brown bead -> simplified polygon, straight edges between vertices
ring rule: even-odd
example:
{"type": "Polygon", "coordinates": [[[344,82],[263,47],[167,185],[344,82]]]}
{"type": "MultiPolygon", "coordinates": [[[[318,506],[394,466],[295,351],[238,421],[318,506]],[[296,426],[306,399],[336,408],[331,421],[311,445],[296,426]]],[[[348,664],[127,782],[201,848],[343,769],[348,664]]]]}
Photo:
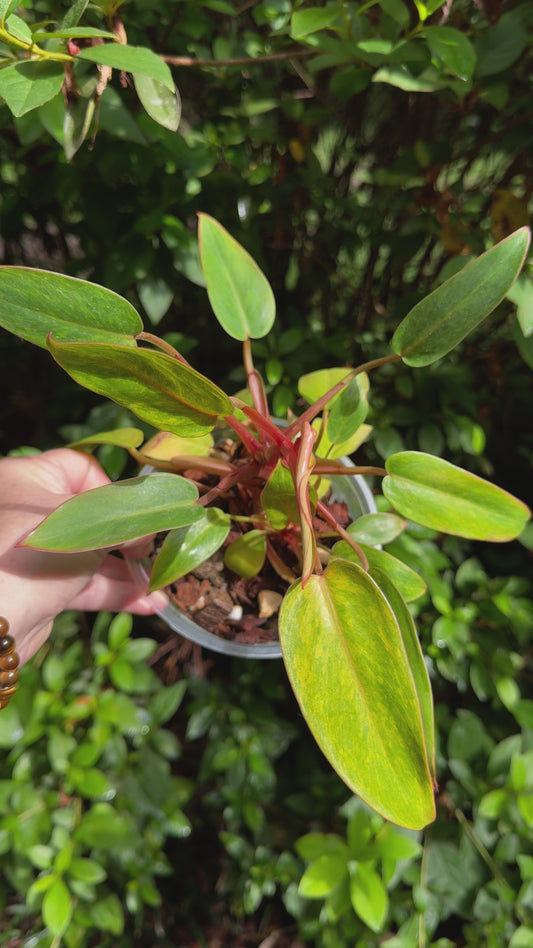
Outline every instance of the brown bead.
{"type": "Polygon", "coordinates": [[[19,657],[17,653],[13,651],[13,652],[4,655],[0,655],[0,670],[6,670],[18,667],[19,663],[19,657]]]}
{"type": "Polygon", "coordinates": [[[0,637],[0,654],[8,653],[14,651],[15,647],[15,642],[13,637],[9,634],[5,634],[0,637]]]}
{"type": "Polygon", "coordinates": [[[14,694],[16,690],[16,685],[14,685],[10,688],[7,688],[0,691],[0,710],[6,707],[10,699],[14,694]]]}
{"type": "Polygon", "coordinates": [[[9,630],[9,624],[7,620],[3,617],[0,617],[0,636],[6,635],[9,630]]]}
{"type": "Polygon", "coordinates": [[[14,668],[16,669],[5,671],[0,671],[0,695],[4,688],[8,688],[15,684],[19,677],[20,672],[18,668],[14,668]]]}

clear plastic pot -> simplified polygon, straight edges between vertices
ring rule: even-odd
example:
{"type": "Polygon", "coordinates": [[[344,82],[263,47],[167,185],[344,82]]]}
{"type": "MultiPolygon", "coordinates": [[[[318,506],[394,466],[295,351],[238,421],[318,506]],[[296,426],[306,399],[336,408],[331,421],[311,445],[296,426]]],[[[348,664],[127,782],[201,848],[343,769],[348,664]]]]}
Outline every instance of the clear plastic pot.
{"type": "MultiPolygon", "coordinates": [[[[173,631],[189,640],[215,652],[230,656],[255,659],[267,659],[280,658],[282,653],[279,641],[250,644],[222,638],[207,630],[181,611],[169,597],[168,605],[158,613],[173,631]]],[[[365,479],[358,474],[345,477],[339,476],[330,477],[333,499],[346,503],[352,520],[369,513],[375,513],[377,508],[371,491],[365,479]]],[[[132,574],[141,587],[146,588],[149,574],[149,561],[129,561],[132,574]]],[[[348,467],[353,466],[347,457],[340,460],[348,467]]],[[[140,473],[145,474],[150,472],[151,468],[144,468],[140,473]]]]}

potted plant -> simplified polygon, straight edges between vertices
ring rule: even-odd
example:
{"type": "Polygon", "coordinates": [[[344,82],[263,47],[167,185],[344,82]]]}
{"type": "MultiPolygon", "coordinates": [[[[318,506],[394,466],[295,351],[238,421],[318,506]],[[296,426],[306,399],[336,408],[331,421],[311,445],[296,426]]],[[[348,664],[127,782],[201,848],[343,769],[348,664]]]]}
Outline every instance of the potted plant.
{"type": "Polygon", "coordinates": [[[149,588],[156,589],[216,555],[225,542],[224,564],[247,579],[260,573],[265,564],[287,587],[279,612],[279,636],[289,680],[317,742],[346,784],[389,820],[417,829],[434,819],[435,743],[430,684],[407,599],[420,593],[419,581],[404,565],[373,545],[403,529],[403,517],[437,530],[478,540],[507,541],[520,535],[530,512],[520,501],[494,485],[437,457],[410,450],[390,456],[383,469],[353,466],[348,475],[370,474],[382,478],[381,490],[396,513],[382,513],[351,525],[327,500],[327,481],[348,473],[338,457],[352,452],[365,436],[369,371],[396,360],[413,367],[429,365],[453,349],[503,298],[520,272],[529,244],[529,229],[520,229],[461,270],[413,308],[393,334],[391,354],[363,365],[320,370],[300,380],[300,393],[310,404],[299,417],[287,419],[284,427],[271,418],[263,380],[253,365],[251,340],[267,335],[275,318],[275,302],[268,281],[245,250],[211,217],[201,214],[199,229],[200,256],[212,309],[223,328],[242,344],[248,391],[232,398],[202,375],[166,342],[144,331],[136,310],[125,300],[99,286],[56,274],[14,267],[0,268],[0,323],[12,332],[48,349],[56,361],[80,384],[123,405],[164,434],[143,444],[143,432],[132,428],[99,434],[75,446],[84,451],[101,442],[124,446],[141,465],[148,464],[158,470],[82,494],[61,506],[21,542],[27,547],[67,552],[114,547],[147,535],[167,534],[153,564],[149,588]],[[213,444],[212,431],[222,424],[227,431],[213,444]],[[236,524],[239,531],[227,546],[227,537],[236,524]]]}

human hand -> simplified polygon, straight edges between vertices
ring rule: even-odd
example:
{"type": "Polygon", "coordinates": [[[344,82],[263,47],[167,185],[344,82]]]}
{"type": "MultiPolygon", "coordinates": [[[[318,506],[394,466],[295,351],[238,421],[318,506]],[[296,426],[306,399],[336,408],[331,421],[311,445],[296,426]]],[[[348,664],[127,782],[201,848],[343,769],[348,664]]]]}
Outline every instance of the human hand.
{"type": "Polygon", "coordinates": [[[65,609],[125,611],[141,614],[151,614],[164,604],[163,594],[142,595],[130,576],[126,562],[104,550],[70,554],[52,553],[19,547],[15,545],[61,504],[80,493],[110,483],[108,478],[94,457],[69,449],[56,449],[32,456],[0,459],[0,614],[7,618],[22,665],[33,655],[50,634],[54,618],[65,609]]]}

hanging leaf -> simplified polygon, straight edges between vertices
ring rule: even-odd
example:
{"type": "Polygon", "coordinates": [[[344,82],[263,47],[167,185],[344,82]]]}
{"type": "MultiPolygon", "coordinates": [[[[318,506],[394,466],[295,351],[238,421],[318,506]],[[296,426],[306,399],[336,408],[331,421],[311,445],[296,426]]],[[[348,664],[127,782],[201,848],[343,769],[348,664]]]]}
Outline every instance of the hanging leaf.
{"type": "Polygon", "coordinates": [[[230,520],[227,514],[216,508],[208,508],[205,512],[205,516],[189,526],[172,530],[165,539],[152,568],[149,587],[150,592],[168,585],[190,572],[213,555],[223,544],[229,532],[230,520]]]}
{"type": "Polygon", "coordinates": [[[227,568],[247,579],[251,578],[259,573],[264,563],[266,554],[266,535],[262,530],[253,529],[243,534],[226,548],[224,559],[224,563],[227,568]]]}
{"type": "Polygon", "coordinates": [[[96,107],[96,103],[94,98],[85,99],[80,97],[77,101],[70,103],[65,112],[63,127],[63,139],[66,157],[68,162],[72,159],[83,143],[89,131],[96,107]]]}
{"type": "Polygon", "coordinates": [[[49,930],[51,935],[59,937],[64,933],[70,922],[74,906],[72,896],[65,882],[58,876],[45,893],[42,904],[42,914],[43,922],[49,930]]]}
{"type": "Polygon", "coordinates": [[[78,495],[61,505],[24,539],[22,546],[59,552],[75,552],[116,547],[123,543],[162,531],[192,524],[205,516],[203,508],[197,505],[198,491],[193,483],[178,475],[158,473],[96,488],[78,495]]]}
{"type": "Polygon", "coordinates": [[[202,269],[206,280],[207,290],[212,308],[219,322],[229,335],[241,341],[250,338],[261,338],[269,332],[275,319],[275,302],[272,290],[266,278],[250,255],[217,221],[205,214],[199,214],[199,246],[202,269]]]}
{"type": "Polygon", "coordinates": [[[531,515],[526,505],[502,489],[469,472],[463,470],[442,459],[418,452],[408,451],[393,455],[386,461],[387,476],[382,483],[383,492],[393,507],[402,515],[424,526],[447,533],[467,538],[497,542],[510,540],[518,537],[531,515]]]}
{"type": "Polygon", "coordinates": [[[417,366],[429,365],[449,352],[495,308],[509,291],[521,269],[529,246],[530,233],[528,228],[523,227],[479,257],[469,263],[415,306],[402,321],[392,338],[392,347],[407,365],[417,366]]]}
{"type": "Polygon", "coordinates": [[[171,131],[178,131],[181,115],[181,100],[177,89],[170,90],[166,85],[148,76],[137,74],[134,78],[134,83],[137,94],[147,114],[156,122],[171,131]]]}
{"type": "Polygon", "coordinates": [[[303,713],[320,747],[347,785],[386,818],[414,829],[420,829],[434,818],[434,802],[418,699],[397,621],[385,597],[375,582],[359,566],[334,558],[323,574],[311,576],[305,587],[299,582],[291,587],[282,604],[280,615],[280,637],[287,671],[303,713]]]}
{"type": "Polygon", "coordinates": [[[51,332],[56,342],[104,342],[136,347],[135,337],[143,328],[140,317],[131,304],[114,292],[92,283],[55,273],[22,267],[0,267],[0,325],[17,336],[44,348],[47,344],[47,337],[51,332]]]}
{"type": "Polygon", "coordinates": [[[214,427],[217,416],[231,414],[232,404],[224,393],[207,379],[188,366],[162,352],[147,349],[123,347],[103,344],[59,344],[50,338],[48,346],[55,360],[81,385],[109,398],[132,411],[141,419],[163,430],[186,436],[203,435],[214,427]]]}

